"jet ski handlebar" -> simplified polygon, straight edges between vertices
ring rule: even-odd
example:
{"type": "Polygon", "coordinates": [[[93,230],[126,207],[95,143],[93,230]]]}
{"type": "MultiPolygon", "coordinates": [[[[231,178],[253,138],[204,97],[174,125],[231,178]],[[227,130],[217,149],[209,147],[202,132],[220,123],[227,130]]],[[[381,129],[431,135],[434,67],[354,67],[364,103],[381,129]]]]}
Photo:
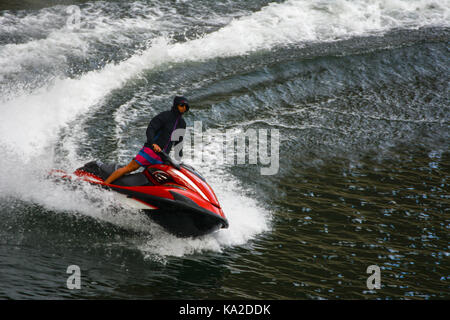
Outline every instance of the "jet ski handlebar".
{"type": "Polygon", "coordinates": [[[180,170],[180,162],[177,161],[171,158],[168,154],[163,151],[160,151],[159,153],[163,161],[169,164],[179,170],[180,170]]]}

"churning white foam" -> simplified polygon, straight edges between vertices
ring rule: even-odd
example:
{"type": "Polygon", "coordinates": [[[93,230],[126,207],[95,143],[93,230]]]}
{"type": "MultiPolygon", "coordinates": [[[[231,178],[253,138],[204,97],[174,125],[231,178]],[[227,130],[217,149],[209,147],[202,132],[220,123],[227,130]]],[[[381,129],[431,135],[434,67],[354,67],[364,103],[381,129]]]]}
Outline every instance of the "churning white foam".
{"type": "Polygon", "coordinates": [[[170,44],[168,38],[162,37],[153,39],[151,47],[120,63],[106,65],[103,69],[93,71],[74,79],[65,78],[56,80],[50,85],[1,104],[2,121],[0,131],[2,142],[19,149],[27,155],[43,149],[45,145],[55,137],[57,130],[79,115],[94,107],[108,92],[121,87],[127,80],[137,76],[141,72],[164,64],[192,60],[196,61],[234,55],[242,55],[257,50],[270,49],[275,46],[310,41],[324,41],[398,27],[418,27],[431,24],[448,25],[450,5],[450,0],[445,0],[438,3],[434,1],[406,1],[402,0],[354,1],[343,0],[329,1],[291,0],[280,4],[273,3],[248,16],[236,19],[219,30],[195,40],[179,43],[170,44]]]}
{"type": "Polygon", "coordinates": [[[207,35],[202,38],[187,42],[175,44],[170,50],[170,54],[175,61],[211,59],[217,57],[241,55],[258,50],[270,49],[276,46],[281,46],[311,42],[330,41],[363,35],[369,33],[383,32],[395,28],[415,28],[432,25],[449,26],[450,0],[445,0],[441,2],[422,0],[415,1],[397,0],[340,0],[332,1],[290,0],[280,4],[272,3],[253,14],[233,21],[229,24],[216,32],[207,35]]]}
{"type": "Polygon", "coordinates": [[[147,6],[140,2],[121,5],[114,3],[96,2],[98,3],[89,3],[81,7],[77,6],[56,6],[40,10],[36,12],[14,14],[7,12],[0,16],[0,34],[7,35],[14,41],[0,47],[0,75],[10,74],[19,75],[23,73],[49,69],[55,74],[55,68],[66,69],[66,63],[69,57],[76,57],[82,59],[92,58],[91,55],[96,53],[96,47],[112,46],[121,50],[125,47],[137,45],[142,48],[146,45],[146,40],[153,38],[156,32],[162,34],[174,28],[175,24],[171,22],[170,16],[156,3],[151,6],[147,6]]]}
{"type": "Polygon", "coordinates": [[[400,0],[382,1],[320,1],[292,0],[279,4],[270,4],[254,14],[233,21],[221,29],[196,40],[172,44],[164,36],[154,39],[150,48],[120,63],[106,65],[103,69],[92,71],[75,79],[58,79],[50,86],[38,89],[30,94],[26,94],[1,104],[2,121],[0,131],[2,142],[19,149],[27,155],[33,154],[42,148],[55,137],[57,130],[79,115],[94,107],[110,91],[120,87],[128,80],[136,76],[141,72],[164,64],[192,60],[196,61],[227,56],[247,54],[252,51],[272,48],[276,46],[307,41],[324,41],[346,36],[404,26],[412,26],[417,27],[429,24],[448,24],[448,13],[450,9],[450,0],[446,0],[438,3],[434,1],[404,1],[400,0]]]}

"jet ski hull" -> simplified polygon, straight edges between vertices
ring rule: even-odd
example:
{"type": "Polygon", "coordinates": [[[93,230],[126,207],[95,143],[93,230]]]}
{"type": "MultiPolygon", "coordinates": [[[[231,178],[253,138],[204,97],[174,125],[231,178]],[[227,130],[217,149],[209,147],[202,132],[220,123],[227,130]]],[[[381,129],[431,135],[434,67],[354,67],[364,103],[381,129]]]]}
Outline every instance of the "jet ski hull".
{"type": "Polygon", "coordinates": [[[169,232],[181,237],[192,237],[201,236],[228,227],[228,222],[211,188],[201,176],[192,168],[187,166],[176,169],[166,165],[156,165],[148,168],[142,172],[126,175],[109,185],[105,185],[104,181],[118,166],[113,164],[107,165],[97,161],[93,161],[76,170],[73,175],[68,175],[58,169],[54,171],[56,177],[70,180],[74,178],[107,188],[126,196],[127,200],[134,200],[148,217],[160,225],[169,232]],[[159,174],[160,179],[161,173],[168,176],[166,181],[157,181],[154,175],[159,174]]]}
{"type": "Polygon", "coordinates": [[[212,233],[228,226],[226,222],[221,219],[217,219],[214,215],[206,214],[199,214],[199,212],[195,210],[175,208],[171,209],[150,210],[144,210],[145,213],[154,221],[160,225],[169,232],[180,237],[196,237],[212,233]]]}
{"type": "Polygon", "coordinates": [[[172,189],[168,191],[174,199],[172,199],[140,192],[139,187],[132,190],[111,186],[112,189],[142,203],[151,208],[142,210],[148,217],[171,233],[181,237],[193,237],[200,236],[217,231],[222,228],[228,228],[228,222],[226,218],[222,217],[223,213],[222,209],[214,206],[203,203],[203,207],[181,193],[181,191],[172,189]]]}

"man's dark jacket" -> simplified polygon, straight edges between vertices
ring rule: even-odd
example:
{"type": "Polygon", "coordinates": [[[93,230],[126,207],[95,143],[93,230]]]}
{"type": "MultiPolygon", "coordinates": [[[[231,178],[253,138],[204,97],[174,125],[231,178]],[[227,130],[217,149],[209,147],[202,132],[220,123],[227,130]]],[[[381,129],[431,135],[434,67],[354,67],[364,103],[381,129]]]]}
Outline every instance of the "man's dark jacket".
{"type": "MultiPolygon", "coordinates": [[[[178,141],[171,141],[171,137],[173,132],[177,129],[186,129],[186,123],[181,114],[178,110],[177,106],[174,105],[171,110],[162,112],[154,117],[150,122],[147,129],[146,133],[147,139],[145,146],[151,148],[153,144],[157,144],[161,149],[168,154],[171,151],[172,145],[177,145],[182,142],[183,137],[184,133],[180,137],[178,141]]],[[[180,156],[182,156],[182,150],[180,150],[180,156]]],[[[175,135],[174,136],[174,140],[176,140],[175,135]]]]}

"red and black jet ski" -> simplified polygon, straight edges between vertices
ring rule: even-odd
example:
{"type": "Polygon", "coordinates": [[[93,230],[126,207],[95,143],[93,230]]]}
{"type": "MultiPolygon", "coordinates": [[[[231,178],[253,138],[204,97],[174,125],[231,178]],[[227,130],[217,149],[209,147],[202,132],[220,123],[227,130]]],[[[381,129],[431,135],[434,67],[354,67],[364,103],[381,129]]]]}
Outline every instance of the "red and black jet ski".
{"type": "Polygon", "coordinates": [[[139,206],[150,218],[170,232],[181,237],[201,236],[228,227],[228,222],[214,192],[203,177],[192,167],[182,163],[177,163],[166,154],[162,152],[163,164],[151,165],[141,172],[126,175],[107,185],[103,181],[120,166],[113,164],[105,164],[99,161],[94,161],[87,163],[70,175],[60,170],[51,171],[51,177],[66,179],[77,179],[108,188],[126,196],[127,200],[134,200],[139,206]]]}

